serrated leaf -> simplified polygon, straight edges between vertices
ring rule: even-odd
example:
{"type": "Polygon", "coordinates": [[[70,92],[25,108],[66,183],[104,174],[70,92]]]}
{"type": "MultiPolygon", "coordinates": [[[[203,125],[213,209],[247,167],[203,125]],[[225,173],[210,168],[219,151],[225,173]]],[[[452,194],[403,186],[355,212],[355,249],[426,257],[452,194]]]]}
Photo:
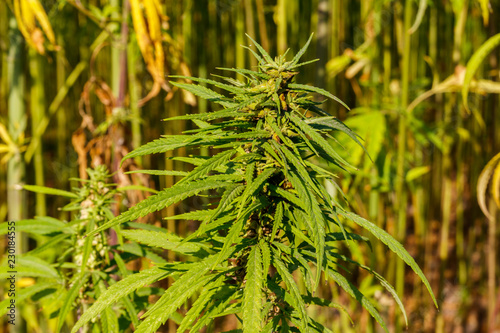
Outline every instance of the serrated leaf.
{"type": "MultiPolygon", "coordinates": [[[[281,146],[280,150],[285,157],[287,162],[288,161],[290,165],[294,166],[300,177],[307,185],[311,189],[317,194],[321,195],[322,193],[316,181],[313,180],[309,171],[304,166],[305,163],[299,155],[295,155],[285,147],[281,146]]],[[[290,175],[286,176],[290,178],[290,175]]]]}
{"type": "Polygon", "coordinates": [[[77,194],[70,192],[58,189],[51,188],[43,186],[31,185],[23,185],[23,189],[33,192],[37,193],[54,195],[59,196],[75,199],[80,198],[77,194]]]}
{"type": "Polygon", "coordinates": [[[101,294],[97,301],[87,310],[83,314],[73,328],[71,333],[75,333],[88,322],[97,316],[110,306],[131,293],[140,288],[153,283],[167,277],[172,273],[159,267],[153,267],[153,268],[142,271],[133,275],[128,276],[122,280],[114,284],[101,294]]]}
{"type": "Polygon", "coordinates": [[[246,280],[243,298],[243,333],[253,333],[261,331],[262,323],[261,310],[262,304],[261,293],[263,285],[263,276],[262,259],[260,249],[258,245],[255,245],[251,250],[249,254],[246,269],[246,280]]]}
{"type": "Polygon", "coordinates": [[[365,147],[360,141],[357,136],[346,124],[339,120],[334,117],[328,117],[315,117],[307,118],[303,121],[310,126],[315,129],[319,129],[338,130],[342,132],[347,135],[354,141],[368,154],[368,153],[365,147]]]}
{"type": "Polygon", "coordinates": [[[303,296],[304,302],[307,304],[312,304],[324,307],[328,307],[337,309],[345,313],[348,317],[353,325],[353,321],[346,308],[340,304],[331,301],[326,299],[322,299],[318,297],[308,296],[303,296]]]}
{"type": "Polygon", "coordinates": [[[262,47],[262,46],[253,39],[247,34],[245,35],[254,43],[256,47],[262,55],[264,59],[265,60],[270,64],[274,66],[278,66],[277,65],[275,62],[269,55],[262,47]]]}
{"type": "Polygon", "coordinates": [[[63,241],[71,236],[71,234],[59,234],[59,235],[51,237],[48,241],[28,252],[25,254],[32,256],[43,252],[53,247],[60,247],[63,241]]]}
{"type": "Polygon", "coordinates": [[[115,188],[117,189],[115,190],[119,192],[134,191],[138,191],[154,193],[158,193],[160,191],[154,190],[156,189],[149,188],[145,186],[137,185],[126,185],[128,186],[123,186],[115,188]]]}
{"type": "Polygon", "coordinates": [[[262,273],[263,283],[267,285],[267,280],[271,266],[271,257],[272,259],[270,246],[267,240],[261,240],[260,243],[260,247],[262,254],[262,263],[263,269],[262,273]]]}
{"type": "Polygon", "coordinates": [[[350,110],[350,108],[342,101],[337,97],[333,95],[329,92],[323,89],[316,87],[300,84],[289,83],[288,86],[289,88],[299,90],[310,92],[315,92],[319,94],[334,100],[341,104],[343,106],[348,110],[350,110]]]}
{"type": "Polygon", "coordinates": [[[371,250],[372,246],[370,241],[369,238],[361,236],[357,234],[347,232],[344,230],[343,232],[329,233],[326,234],[325,239],[327,243],[329,242],[333,242],[351,240],[363,241],[367,243],[371,250]]]}
{"type": "MultiPolygon", "coordinates": [[[[329,259],[335,258],[340,259],[355,265],[364,269],[374,276],[380,283],[393,297],[401,311],[404,317],[407,327],[408,325],[408,321],[406,312],[403,304],[397,293],[391,284],[382,276],[378,273],[367,266],[353,260],[341,254],[330,252],[329,255],[329,259]]],[[[315,253],[308,251],[308,253],[314,257],[315,253]]]]}
{"type": "Polygon", "coordinates": [[[244,185],[240,185],[232,187],[226,189],[226,190],[223,194],[219,203],[216,209],[210,217],[210,220],[215,220],[221,213],[225,211],[225,209],[231,205],[235,199],[237,199],[243,191],[244,191],[245,187],[244,185]]]}
{"type": "Polygon", "coordinates": [[[284,211],[284,207],[285,203],[280,201],[276,207],[273,223],[272,232],[270,243],[271,242],[273,242],[276,236],[276,234],[278,230],[281,226],[283,222],[284,211]]]}
{"type": "Polygon", "coordinates": [[[223,246],[217,257],[217,259],[214,263],[212,269],[219,263],[226,259],[229,256],[234,243],[235,243],[243,227],[244,218],[239,218],[231,227],[226,237],[225,237],[223,246]]]}
{"type": "Polygon", "coordinates": [[[292,60],[291,63],[291,65],[297,65],[298,62],[303,55],[306,51],[312,39],[313,35],[313,33],[312,32],[308,40],[304,46],[300,49],[292,60]]]}
{"type": "Polygon", "coordinates": [[[257,78],[260,78],[264,80],[269,80],[271,77],[265,73],[253,71],[252,70],[237,68],[229,68],[217,67],[217,69],[222,70],[230,71],[235,72],[239,74],[245,75],[245,74],[253,76],[257,78]]]}
{"type": "Polygon", "coordinates": [[[219,104],[225,107],[230,107],[235,106],[235,103],[230,101],[227,97],[221,95],[206,87],[199,85],[180,83],[178,82],[168,81],[173,85],[188,91],[202,98],[219,104]]]}
{"type": "Polygon", "coordinates": [[[60,332],[63,325],[66,317],[73,307],[73,303],[79,293],[81,287],[87,282],[89,277],[88,273],[82,272],[73,278],[72,281],[73,284],[66,294],[66,296],[60,309],[57,324],[56,332],[60,332]]]}
{"type": "Polygon", "coordinates": [[[389,332],[383,319],[372,303],[368,299],[350,282],[343,276],[339,273],[331,269],[328,271],[328,275],[343,289],[352,297],[356,299],[370,314],[380,325],[385,331],[385,332],[389,333],[389,332]]]}
{"type": "Polygon", "coordinates": [[[436,307],[438,307],[437,302],[431,287],[428,281],[419,267],[411,255],[407,252],[405,248],[388,233],[371,222],[355,214],[347,212],[340,212],[340,214],[346,218],[356,223],[369,231],[377,238],[385,244],[404,261],[407,265],[411,267],[414,272],[418,275],[426,287],[433,300],[436,307]]]}
{"type": "Polygon", "coordinates": [[[175,75],[171,75],[168,77],[175,78],[180,78],[189,80],[197,82],[206,83],[210,84],[235,94],[241,94],[246,92],[246,90],[244,89],[238,88],[238,87],[225,84],[209,79],[192,77],[175,75]]]}
{"type": "Polygon", "coordinates": [[[288,69],[294,69],[308,64],[316,62],[320,60],[318,57],[317,59],[315,59],[307,61],[288,67],[288,69]]]}
{"type": "Polygon", "coordinates": [[[190,172],[186,177],[182,179],[179,183],[184,182],[192,181],[200,178],[207,175],[210,171],[214,170],[228,162],[230,159],[236,152],[234,149],[230,150],[224,151],[214,156],[207,160],[202,164],[198,166],[190,172]]]}
{"type": "Polygon", "coordinates": [[[302,203],[298,197],[288,191],[274,185],[270,185],[269,188],[273,194],[281,197],[287,200],[291,203],[295,205],[297,207],[302,207],[302,203]]]}
{"type": "MultiPolygon", "coordinates": [[[[303,218],[304,221],[316,248],[318,254],[317,261],[317,270],[314,289],[315,291],[319,284],[321,273],[323,269],[323,259],[325,248],[325,222],[324,217],[317,201],[313,194],[308,191],[301,179],[292,172],[290,172],[290,181],[298,193],[306,214],[303,218]]],[[[297,217],[302,217],[302,212],[297,209],[297,217]]]]}
{"type": "Polygon", "coordinates": [[[101,317],[102,327],[103,331],[107,333],[118,333],[119,331],[118,318],[115,313],[112,309],[108,308],[104,310],[104,316],[101,317]]]}
{"type": "Polygon", "coordinates": [[[231,183],[224,181],[220,181],[213,179],[218,176],[213,176],[191,183],[186,183],[177,184],[158,193],[158,194],[150,196],[125,212],[96,229],[87,235],[92,235],[124,222],[132,221],[138,218],[167,207],[186,198],[197,194],[203,191],[225,187],[231,184],[231,183]]]}
{"type": "Polygon", "coordinates": [[[240,202],[240,207],[238,212],[238,216],[240,216],[242,211],[246,206],[247,201],[251,196],[255,195],[258,190],[263,186],[264,182],[273,175],[276,170],[276,169],[272,168],[268,168],[261,172],[262,173],[256,177],[254,181],[246,187],[244,192],[242,195],[240,202]]]}
{"type": "Polygon", "coordinates": [[[215,210],[196,210],[198,211],[194,211],[163,218],[166,220],[190,220],[203,221],[209,219],[213,215],[215,210]]]}
{"type": "Polygon", "coordinates": [[[193,143],[201,139],[195,136],[185,135],[180,135],[172,137],[170,136],[157,139],[142,146],[133,150],[125,156],[123,158],[121,162],[122,163],[127,159],[135,157],[165,152],[179,148],[195,144],[193,143]]]}
{"type": "Polygon", "coordinates": [[[182,238],[175,235],[162,232],[143,230],[122,230],[121,232],[123,236],[133,241],[153,247],[160,247],[160,248],[176,252],[186,255],[195,255],[199,252],[204,250],[207,247],[197,243],[182,243],[182,238]]]}
{"type": "Polygon", "coordinates": [[[217,298],[213,305],[209,306],[201,317],[195,325],[191,328],[190,333],[197,332],[204,326],[208,324],[216,315],[220,313],[235,299],[241,298],[241,292],[237,289],[230,286],[224,285],[216,291],[217,298]]]}
{"type": "Polygon", "coordinates": [[[290,118],[297,126],[301,130],[307,135],[317,144],[329,155],[335,160],[339,162],[344,165],[355,168],[352,166],[340,156],[322,136],[296,115],[297,114],[291,113],[290,118]]]}
{"type": "Polygon", "coordinates": [[[125,174],[133,174],[137,173],[144,174],[156,175],[175,176],[185,176],[189,173],[184,171],[166,170],[135,170],[131,171],[125,172],[125,174]]]}
{"type": "Polygon", "coordinates": [[[148,310],[144,316],[146,318],[137,328],[135,332],[138,333],[154,333],[190,296],[214,277],[210,275],[204,276],[213,264],[215,260],[215,256],[211,256],[206,259],[184,274],[170,286],[158,301],[154,304],[152,308],[148,310]]]}
{"type": "Polygon", "coordinates": [[[288,289],[292,297],[293,303],[291,304],[298,313],[300,319],[300,323],[299,327],[302,332],[308,332],[307,326],[309,321],[309,317],[307,315],[304,302],[300,293],[297,285],[288,269],[285,265],[279,258],[279,253],[273,252],[273,262],[276,269],[279,275],[280,275],[288,289]]]}
{"type": "Polygon", "coordinates": [[[224,283],[224,276],[221,277],[205,286],[203,290],[198,297],[184,317],[177,331],[179,333],[183,333],[190,327],[191,327],[196,320],[205,309],[206,311],[206,305],[210,302],[220,286],[224,283]]]}

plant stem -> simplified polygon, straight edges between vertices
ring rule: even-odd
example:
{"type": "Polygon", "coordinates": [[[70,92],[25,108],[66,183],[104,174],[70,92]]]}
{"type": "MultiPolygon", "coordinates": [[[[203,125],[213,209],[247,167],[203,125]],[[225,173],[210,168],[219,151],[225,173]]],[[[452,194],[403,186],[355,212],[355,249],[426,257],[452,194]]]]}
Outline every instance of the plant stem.
{"type": "MultiPolygon", "coordinates": [[[[404,36],[403,51],[401,66],[402,75],[401,80],[402,84],[401,91],[400,112],[398,126],[398,140],[397,161],[396,182],[395,186],[397,214],[398,218],[397,223],[397,237],[400,242],[404,242],[406,234],[406,225],[407,193],[404,188],[405,180],[405,165],[407,121],[406,114],[409,98],[409,89],[410,57],[411,47],[410,49],[411,37],[409,31],[412,21],[412,1],[406,0],[404,7],[404,25],[403,32],[404,36]]],[[[404,273],[405,267],[403,262],[398,259],[396,269],[396,290],[400,296],[404,297],[404,273]]],[[[398,328],[401,328],[402,320],[396,322],[398,328]]]]}
{"type": "Polygon", "coordinates": [[[257,16],[259,24],[260,43],[263,47],[264,49],[268,50],[269,48],[269,42],[267,34],[267,27],[265,19],[265,13],[264,9],[263,0],[255,0],[258,15],[257,16]]]}
{"type": "MultiPolygon", "coordinates": [[[[31,78],[30,98],[32,131],[34,136],[32,140],[36,140],[41,143],[36,148],[33,157],[35,173],[35,184],[39,186],[44,186],[44,165],[42,141],[42,134],[38,135],[36,130],[38,125],[44,117],[45,111],[45,96],[43,66],[43,59],[32,47],[29,51],[29,67],[31,78]]],[[[46,216],[46,198],[44,194],[40,193],[36,193],[36,215],[41,216],[46,216]]]]}
{"type": "MultiPolygon", "coordinates": [[[[130,108],[132,118],[131,122],[132,136],[132,144],[135,149],[140,146],[142,142],[141,121],[141,108],[137,105],[140,98],[140,86],[137,77],[137,67],[136,63],[140,60],[139,54],[139,50],[136,43],[130,42],[127,47],[128,59],[128,78],[129,86],[130,108]]],[[[142,157],[139,156],[135,158],[136,163],[142,166],[142,157]]]]}
{"type": "Polygon", "coordinates": [[[282,54],[286,51],[287,47],[287,0],[278,0],[277,5],[277,12],[275,17],[277,28],[277,42],[278,54],[282,54]]]}

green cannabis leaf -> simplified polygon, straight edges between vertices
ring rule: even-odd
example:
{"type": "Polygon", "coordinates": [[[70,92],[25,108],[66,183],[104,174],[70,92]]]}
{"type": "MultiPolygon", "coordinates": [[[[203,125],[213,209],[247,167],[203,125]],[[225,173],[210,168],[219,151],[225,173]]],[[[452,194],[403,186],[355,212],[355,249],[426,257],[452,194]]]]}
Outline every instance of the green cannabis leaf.
{"type": "MultiPolygon", "coordinates": [[[[394,298],[404,313],[401,300],[385,279],[369,268],[340,253],[340,242],[367,242],[366,238],[355,234],[348,221],[360,225],[384,243],[412,268],[421,279],[435,301],[428,282],[422,272],[408,252],[389,234],[358,216],[345,210],[325,187],[325,182],[335,183],[335,174],[317,165],[320,160],[345,169],[353,168],[337,152],[339,147],[332,146],[328,138],[340,131],[362,146],[355,134],[343,123],[323,110],[311,93],[330,98],[347,108],[343,102],[325,90],[294,82],[300,60],[312,38],[312,34],[307,43],[290,62],[283,55],[273,59],[260,45],[250,38],[258,53],[249,48],[259,62],[258,69],[226,69],[244,76],[245,83],[226,77],[227,83],[189,77],[176,77],[214,86],[224,91],[227,96],[201,85],[171,82],[171,84],[222,106],[222,110],[207,113],[187,115],[167,120],[192,119],[197,128],[176,136],[165,136],[133,151],[126,158],[165,152],[179,148],[197,149],[209,148],[213,156],[193,156],[183,160],[194,165],[194,169],[175,185],[148,198],[90,233],[94,234],[165,208],[191,196],[210,193],[211,202],[202,210],[171,217],[171,219],[195,219],[201,221],[201,227],[185,239],[152,231],[124,231],[123,236],[142,244],[171,250],[190,257],[193,262],[157,264],[176,280],[157,302],[143,316],[144,320],[137,328],[137,332],[152,333],[165,323],[188,298],[199,292],[199,296],[182,320],[178,332],[197,332],[217,317],[230,314],[240,314],[243,333],[268,332],[320,332],[328,331],[305,311],[308,305],[341,307],[331,301],[313,296],[322,278],[330,278],[354,298],[387,330],[382,318],[373,304],[338,269],[345,263],[357,265],[372,274],[394,298]],[[301,288],[295,279],[302,279],[301,288]]],[[[72,332],[101,313],[119,298],[146,281],[152,283],[155,275],[137,273],[112,286],[80,319],[72,332]]]]}

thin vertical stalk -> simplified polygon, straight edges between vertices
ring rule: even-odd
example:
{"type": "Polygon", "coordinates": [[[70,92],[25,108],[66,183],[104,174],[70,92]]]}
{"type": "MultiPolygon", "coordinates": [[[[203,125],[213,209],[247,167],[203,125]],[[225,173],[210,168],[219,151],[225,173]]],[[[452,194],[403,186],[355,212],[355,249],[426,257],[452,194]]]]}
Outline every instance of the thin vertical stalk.
{"type": "MultiPolygon", "coordinates": [[[[112,38],[111,47],[111,57],[110,61],[111,69],[111,86],[114,96],[117,97],[119,89],[120,81],[120,55],[121,51],[120,42],[118,38],[112,38]]],[[[118,34],[120,27],[118,23],[114,23],[109,26],[110,30],[116,35],[118,34]]],[[[120,0],[109,0],[109,5],[116,9],[120,8],[120,0]]],[[[115,20],[120,20],[120,14],[118,10],[113,12],[112,17],[115,20]]],[[[125,18],[122,19],[126,22],[125,18]]]]}
{"type": "MultiPolygon", "coordinates": [[[[67,121],[66,109],[62,104],[57,111],[57,152],[58,160],[61,162],[66,160],[67,152],[66,153],[67,133],[68,124],[67,121]]],[[[64,64],[65,62],[65,58],[64,47],[58,52],[56,54],[56,84],[58,92],[64,86],[66,78],[66,72],[64,64]]],[[[64,40],[62,36],[58,34],[58,45],[63,46],[64,40]]]]}
{"type": "Polygon", "coordinates": [[[488,223],[487,260],[487,272],[488,280],[487,284],[488,288],[487,307],[488,319],[488,326],[490,331],[494,333],[495,325],[495,318],[496,298],[497,294],[496,287],[496,265],[497,267],[496,258],[496,253],[497,249],[496,244],[496,240],[497,232],[496,225],[498,221],[497,218],[497,210],[498,208],[492,198],[489,203],[489,211],[494,212],[492,215],[493,219],[487,219],[488,223]]]}
{"type": "MultiPolygon", "coordinates": [[[[243,12],[244,10],[243,3],[240,3],[234,10],[236,11],[235,30],[235,39],[236,61],[236,68],[245,68],[245,55],[244,48],[239,46],[245,44],[245,31],[244,18],[245,16],[243,12]]],[[[237,74],[237,79],[242,80],[244,79],[243,75],[237,74]]]]}
{"type": "MultiPolygon", "coordinates": [[[[9,87],[8,102],[8,129],[10,137],[14,142],[18,142],[24,134],[26,126],[26,120],[25,107],[23,98],[24,92],[23,57],[24,43],[17,27],[17,23],[14,17],[10,17],[9,24],[9,52],[7,66],[9,87]]],[[[8,219],[11,221],[17,221],[26,217],[26,211],[25,196],[23,191],[18,187],[25,182],[25,164],[21,154],[18,150],[7,162],[7,189],[8,219]]],[[[17,256],[22,255],[27,249],[27,240],[24,233],[17,232],[15,236],[15,251],[17,256]]],[[[25,331],[25,323],[21,320],[21,315],[17,307],[15,310],[15,325],[11,327],[13,333],[20,333],[25,331]]]]}
{"type": "Polygon", "coordinates": [[[328,8],[328,0],[320,0],[318,4],[317,11],[318,19],[316,41],[317,39],[316,55],[319,60],[316,65],[316,85],[320,87],[325,87],[325,67],[328,55],[328,19],[329,15],[328,8]]]}
{"type": "Polygon", "coordinates": [[[277,44],[278,54],[282,54],[286,51],[287,47],[287,0],[278,0],[277,7],[277,12],[275,17],[277,28],[277,44]]]}
{"type": "MultiPolygon", "coordinates": [[[[412,22],[412,0],[406,0],[404,7],[404,25],[403,32],[404,36],[401,69],[402,75],[401,80],[402,84],[401,91],[400,112],[398,124],[398,138],[397,165],[395,189],[396,194],[397,220],[397,237],[399,241],[404,241],[406,234],[406,225],[407,193],[404,188],[405,182],[405,159],[407,135],[407,123],[406,110],[408,105],[409,97],[410,68],[411,36],[409,32],[412,22]]],[[[404,296],[404,271],[405,267],[403,262],[398,259],[396,269],[396,289],[399,295],[404,296]]],[[[401,328],[401,319],[396,322],[397,328],[401,328]]]]}
{"type": "MultiPolygon", "coordinates": [[[[246,31],[252,38],[256,38],[255,26],[254,21],[254,12],[252,2],[251,0],[244,0],[245,20],[245,25],[246,31]]],[[[253,67],[257,65],[257,61],[254,57],[250,57],[250,65],[253,67]]],[[[241,49],[242,48],[237,45],[237,49],[241,49]]],[[[252,45],[253,49],[254,48],[256,47],[252,45]]]]}
{"type": "Polygon", "coordinates": [[[263,0],[255,0],[258,15],[257,15],[259,27],[260,43],[264,49],[269,50],[269,42],[267,32],[267,26],[265,20],[264,9],[263,0]]]}
{"type": "MultiPolygon", "coordinates": [[[[38,125],[44,117],[45,111],[45,95],[43,65],[43,59],[32,47],[29,51],[29,67],[31,79],[30,99],[32,131],[33,135],[37,135],[36,130],[38,125]]],[[[34,153],[33,158],[35,174],[35,184],[39,186],[44,186],[44,165],[42,141],[41,134],[40,137],[35,137],[32,139],[41,142],[37,146],[34,153]]],[[[44,194],[40,193],[36,193],[36,203],[35,208],[37,216],[46,216],[46,198],[44,194]]]]}
{"type": "MultiPolygon", "coordinates": [[[[141,121],[141,108],[137,105],[140,98],[140,85],[137,78],[137,64],[140,60],[139,50],[136,43],[130,42],[127,47],[127,52],[129,60],[127,64],[128,68],[128,80],[130,104],[130,110],[132,117],[131,123],[132,137],[132,144],[135,149],[140,146],[142,142],[141,121]]],[[[142,157],[136,157],[135,159],[138,164],[142,166],[142,157]]]]}
{"type": "MultiPolygon", "coordinates": [[[[389,96],[389,86],[391,79],[391,67],[392,59],[391,50],[392,32],[391,25],[387,24],[383,29],[383,66],[384,70],[383,75],[383,91],[385,96],[389,96]]],[[[384,10],[388,11],[391,5],[389,4],[384,7],[383,11],[384,10]]]]}

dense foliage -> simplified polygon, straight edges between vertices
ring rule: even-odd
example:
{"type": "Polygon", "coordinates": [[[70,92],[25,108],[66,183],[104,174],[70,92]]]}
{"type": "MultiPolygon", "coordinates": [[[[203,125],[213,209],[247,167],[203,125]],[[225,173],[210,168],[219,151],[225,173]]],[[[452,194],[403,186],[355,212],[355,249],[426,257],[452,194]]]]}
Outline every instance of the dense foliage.
{"type": "MultiPolygon", "coordinates": [[[[239,46],[246,43],[245,32],[254,37],[270,54],[281,54],[289,47],[296,51],[316,32],[304,57],[321,60],[300,70],[293,80],[325,88],[351,107],[351,111],[336,103],[322,103],[321,108],[337,117],[362,138],[368,154],[348,135],[325,136],[342,158],[357,168],[344,168],[315,157],[307,159],[335,175],[342,194],[332,183],[321,181],[342,205],[341,195],[346,197],[350,210],[374,222],[401,242],[422,269],[438,299],[439,312],[418,277],[381,242],[367,232],[370,243],[359,241],[337,242],[339,251],[386,277],[406,305],[411,332],[490,331],[500,327],[498,284],[499,250],[498,215],[500,203],[500,118],[498,114],[500,28],[499,24],[500,2],[485,0],[393,0],[342,1],[336,0],[77,0],[0,0],[0,194],[0,221],[23,221],[35,215],[37,221],[47,215],[71,223],[76,215],[58,208],[67,204],[67,198],[19,190],[24,183],[67,190],[80,186],[74,178],[87,178],[86,168],[105,163],[118,187],[134,184],[155,188],[169,188],[187,174],[193,165],[178,157],[219,153],[192,145],[161,154],[139,156],[119,162],[129,151],[164,134],[173,135],[192,128],[191,120],[157,121],[166,117],[216,110],[217,104],[194,98],[193,94],[168,83],[167,73],[206,78],[220,66],[257,69],[258,60],[239,46]],[[156,169],[155,174],[123,173],[140,169],[156,169]]],[[[351,325],[348,314],[335,308],[310,306],[306,313],[335,332],[374,332],[382,329],[355,298],[350,298],[331,278],[322,280],[314,295],[333,300],[345,306],[356,325],[351,325]]],[[[401,332],[405,325],[395,302],[373,274],[358,265],[345,263],[345,276],[374,304],[390,331],[401,332]]],[[[26,298],[18,307],[18,325],[9,327],[6,316],[0,317],[0,333],[55,332],[59,315],[45,305],[44,291],[26,298]]],[[[141,227],[159,231],[152,223],[185,238],[199,226],[197,221],[158,220],[218,201],[213,191],[175,203],[156,213],[139,219],[141,227]]],[[[132,258],[143,257],[126,265],[134,273],[151,267],[150,262],[186,260],[185,255],[163,249],[164,258],[154,255],[152,247],[122,244],[134,254],[119,252],[126,263],[132,258]]],[[[25,233],[22,224],[15,238],[16,253],[29,255],[47,242],[52,234],[25,233]]],[[[175,279],[170,277],[130,295],[141,311],[154,301],[175,279]]],[[[111,208],[114,214],[141,201],[145,194],[135,189],[123,197],[116,196],[111,208]]],[[[205,330],[210,333],[237,328],[236,315],[218,317],[205,330]]],[[[184,312],[198,296],[196,292],[160,330],[174,332],[184,312]]],[[[19,276],[17,287],[20,295],[39,282],[44,279],[19,276]]],[[[35,255],[52,267],[60,268],[53,249],[35,255]]],[[[72,326],[78,314],[70,310],[62,330],[72,326]]],[[[119,302],[114,305],[121,326],[127,322],[119,302]]],[[[360,228],[341,218],[348,231],[360,232],[360,228]]],[[[244,76],[233,71],[222,74],[243,81],[244,76]]],[[[121,249],[110,236],[108,244],[112,252],[121,249]]],[[[306,292],[299,271],[295,273],[301,292],[306,292]]],[[[199,83],[227,96],[220,87],[199,83]]],[[[74,270],[63,269],[64,279],[72,277],[74,270]]],[[[10,238],[2,237],[0,249],[5,249],[10,238]]],[[[2,283],[0,289],[7,296],[8,284],[2,283]]],[[[124,277],[115,273],[112,280],[124,277]]]]}
{"type": "Polygon", "coordinates": [[[259,70],[227,69],[245,76],[245,82],[224,78],[230,84],[189,77],[190,80],[211,84],[227,91],[232,97],[226,97],[200,85],[171,83],[224,107],[219,111],[175,117],[168,120],[191,119],[199,128],[187,131],[182,135],[165,136],[133,151],[126,158],[167,151],[182,147],[211,149],[213,156],[173,157],[194,165],[194,169],[173,186],[150,197],[93,231],[91,235],[164,208],[188,197],[208,193],[207,207],[169,218],[202,221],[195,233],[182,240],[157,231],[124,231],[126,237],[137,242],[174,251],[193,258],[186,262],[163,264],[122,280],[102,294],[95,305],[83,314],[73,331],[110,307],[115,300],[146,284],[171,276],[176,280],[146,313],[136,332],[154,332],[194,294],[200,290],[198,298],[183,318],[177,332],[196,332],[217,317],[230,314],[240,314],[243,332],[331,332],[307,314],[306,307],[312,305],[341,307],[330,300],[314,297],[322,278],[331,279],[362,304],[387,332],[385,323],[373,304],[342,273],[346,265],[358,265],[374,275],[405,311],[397,294],[384,278],[369,268],[347,257],[341,249],[342,242],[367,242],[366,238],[355,233],[345,222],[352,221],[366,229],[400,256],[420,277],[432,295],[430,287],[419,267],[405,249],[387,233],[370,222],[346,210],[338,201],[338,196],[326,191],[325,181],[335,185],[335,175],[316,164],[318,159],[346,168],[350,167],[326,138],[333,132],[344,133],[359,143],[354,133],[340,121],[320,108],[321,102],[315,102],[309,91],[337,100],[333,95],[319,88],[293,83],[300,60],[312,37],[290,62],[283,55],[273,60],[261,46],[252,40],[261,54],[254,53],[259,63],[259,70]],[[304,287],[300,288],[293,275],[296,270],[304,287]]]}
{"type": "MultiPolygon", "coordinates": [[[[17,307],[27,307],[31,304],[37,304],[43,311],[45,318],[57,318],[57,326],[52,328],[57,332],[71,328],[75,321],[71,318],[79,318],[88,308],[108,287],[113,285],[118,277],[124,278],[133,272],[125,266],[127,262],[143,257],[159,262],[165,262],[160,256],[136,243],[132,242],[124,244],[111,244],[107,233],[100,232],[92,237],[85,236],[114,217],[111,207],[114,199],[120,196],[120,192],[132,188],[122,188],[118,191],[114,184],[108,183],[109,174],[104,166],[99,166],[94,169],[87,169],[89,180],[78,179],[83,185],[71,192],[39,186],[25,185],[26,190],[68,198],[72,201],[61,209],[72,213],[73,217],[69,222],[42,216],[33,219],[16,221],[16,232],[28,234],[38,241],[38,247],[16,258],[16,275],[27,286],[18,292],[16,299],[17,307]]],[[[116,300],[119,304],[107,309],[81,332],[123,332],[131,323],[138,325],[138,313],[147,306],[149,294],[154,290],[142,290],[142,295],[134,294],[116,300]]],[[[10,298],[6,298],[1,303],[0,315],[5,315],[10,298]]],[[[34,322],[30,319],[31,313],[21,312],[28,323],[28,328],[32,329],[34,322]]],[[[8,222],[0,224],[0,234],[7,234],[8,222]]],[[[0,270],[0,277],[8,276],[9,267],[5,265],[0,270]]]]}

